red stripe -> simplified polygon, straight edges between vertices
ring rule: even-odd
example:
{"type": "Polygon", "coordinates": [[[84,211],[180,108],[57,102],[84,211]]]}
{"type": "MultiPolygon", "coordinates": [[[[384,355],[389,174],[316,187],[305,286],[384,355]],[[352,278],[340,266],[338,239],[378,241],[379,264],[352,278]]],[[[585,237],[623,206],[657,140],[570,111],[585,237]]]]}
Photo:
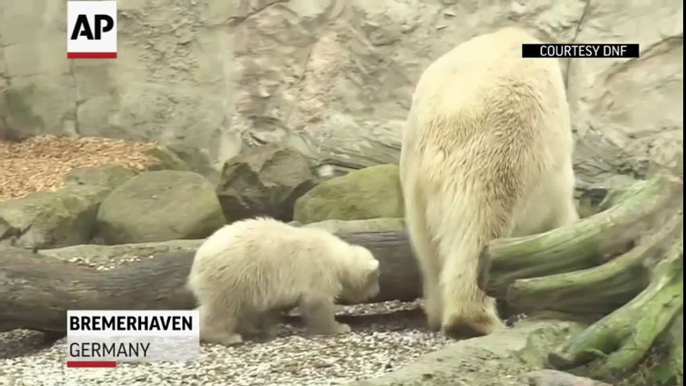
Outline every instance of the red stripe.
{"type": "Polygon", "coordinates": [[[113,59],[117,58],[117,52],[68,52],[67,55],[68,59],[113,59]]]}
{"type": "Polygon", "coordinates": [[[115,368],[118,362],[114,361],[67,361],[67,367],[72,368],[115,368]]]}

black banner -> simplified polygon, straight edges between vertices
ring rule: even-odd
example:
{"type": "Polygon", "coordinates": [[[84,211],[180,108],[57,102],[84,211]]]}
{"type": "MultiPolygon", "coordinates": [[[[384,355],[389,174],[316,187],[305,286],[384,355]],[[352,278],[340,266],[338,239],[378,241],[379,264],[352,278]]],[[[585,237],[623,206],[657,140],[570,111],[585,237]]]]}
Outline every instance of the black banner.
{"type": "Polygon", "coordinates": [[[639,58],[639,44],[590,44],[576,43],[574,44],[522,44],[522,57],[525,58],[639,58]]]}

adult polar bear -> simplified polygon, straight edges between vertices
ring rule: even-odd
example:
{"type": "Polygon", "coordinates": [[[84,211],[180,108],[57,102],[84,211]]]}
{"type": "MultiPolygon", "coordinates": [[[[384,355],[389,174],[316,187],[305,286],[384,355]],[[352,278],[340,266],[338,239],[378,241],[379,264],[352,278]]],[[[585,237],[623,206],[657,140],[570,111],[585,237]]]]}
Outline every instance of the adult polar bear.
{"type": "Polygon", "coordinates": [[[477,287],[478,258],[485,245],[494,238],[540,233],[576,221],[578,216],[573,199],[574,174],[572,168],[573,141],[565,89],[557,59],[522,59],[522,43],[540,43],[525,31],[515,28],[505,28],[464,42],[431,64],[421,76],[416,88],[402,141],[400,160],[401,183],[405,199],[407,230],[423,276],[424,306],[429,328],[436,330],[441,329],[448,335],[463,338],[489,334],[503,326],[493,300],[477,287]]]}

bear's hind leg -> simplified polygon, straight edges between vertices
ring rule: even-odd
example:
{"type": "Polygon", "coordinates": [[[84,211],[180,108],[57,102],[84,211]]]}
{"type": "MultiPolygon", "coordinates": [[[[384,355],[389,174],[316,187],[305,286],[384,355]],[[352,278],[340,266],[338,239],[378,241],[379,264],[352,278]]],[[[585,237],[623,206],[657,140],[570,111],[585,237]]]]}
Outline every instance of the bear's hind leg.
{"type": "Polygon", "coordinates": [[[495,300],[482,291],[477,285],[480,255],[486,242],[495,234],[507,234],[511,227],[508,218],[499,214],[508,211],[498,206],[494,208],[477,200],[468,200],[466,194],[455,194],[462,199],[451,208],[444,205],[434,209],[434,213],[445,213],[443,218],[445,231],[440,235],[440,247],[439,252],[443,260],[440,277],[443,305],[443,316],[440,329],[447,335],[458,339],[464,339],[491,334],[505,327],[498,314],[495,300]],[[480,212],[477,217],[473,212],[476,206],[480,212]],[[456,224],[449,229],[445,224],[456,224]]]}
{"type": "Polygon", "coordinates": [[[243,339],[235,330],[238,322],[236,313],[231,310],[225,309],[225,304],[212,304],[202,305],[199,307],[200,317],[200,337],[201,341],[229,346],[242,343],[243,339]]]}
{"type": "Polygon", "coordinates": [[[406,208],[406,225],[408,236],[422,275],[423,303],[424,312],[426,316],[428,328],[433,331],[437,331],[440,329],[442,316],[442,298],[439,286],[439,279],[440,267],[438,259],[438,253],[429,233],[425,219],[424,207],[419,205],[416,198],[408,194],[406,208]]]}
{"type": "Polygon", "coordinates": [[[309,335],[330,335],[347,333],[351,331],[350,326],[336,321],[334,315],[334,304],[332,298],[304,297],[301,301],[299,305],[300,312],[304,320],[309,335]]]}
{"type": "Polygon", "coordinates": [[[549,224],[549,230],[555,229],[564,226],[577,222],[579,219],[579,215],[574,202],[573,195],[569,194],[571,195],[566,199],[561,199],[560,204],[556,206],[556,209],[553,213],[553,217],[549,224]]]}
{"type": "Polygon", "coordinates": [[[552,171],[540,179],[534,192],[516,215],[514,219],[514,228],[511,237],[519,237],[542,233],[573,223],[579,220],[574,198],[574,177],[571,164],[559,171],[552,171]]]}
{"type": "Polygon", "coordinates": [[[453,256],[446,261],[442,274],[441,281],[444,303],[444,311],[441,328],[446,335],[458,339],[467,339],[475,337],[488,335],[505,327],[498,314],[495,299],[490,297],[476,285],[476,279],[464,271],[473,269],[467,264],[461,263],[453,256]]]}

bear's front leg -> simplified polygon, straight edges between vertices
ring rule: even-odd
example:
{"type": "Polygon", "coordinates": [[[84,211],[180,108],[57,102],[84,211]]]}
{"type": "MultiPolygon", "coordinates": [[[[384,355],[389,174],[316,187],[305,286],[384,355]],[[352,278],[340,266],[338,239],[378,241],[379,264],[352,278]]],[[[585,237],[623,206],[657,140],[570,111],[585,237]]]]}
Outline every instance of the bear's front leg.
{"type": "Polygon", "coordinates": [[[350,326],[336,321],[334,315],[334,306],[333,299],[319,298],[304,298],[299,305],[300,312],[304,320],[309,335],[329,335],[349,333],[351,330],[350,326]]]}
{"type": "Polygon", "coordinates": [[[207,306],[201,306],[198,308],[200,315],[200,341],[208,343],[221,344],[227,346],[237,345],[243,342],[241,335],[234,330],[238,319],[232,314],[227,312],[219,312],[214,308],[207,306]]]}

